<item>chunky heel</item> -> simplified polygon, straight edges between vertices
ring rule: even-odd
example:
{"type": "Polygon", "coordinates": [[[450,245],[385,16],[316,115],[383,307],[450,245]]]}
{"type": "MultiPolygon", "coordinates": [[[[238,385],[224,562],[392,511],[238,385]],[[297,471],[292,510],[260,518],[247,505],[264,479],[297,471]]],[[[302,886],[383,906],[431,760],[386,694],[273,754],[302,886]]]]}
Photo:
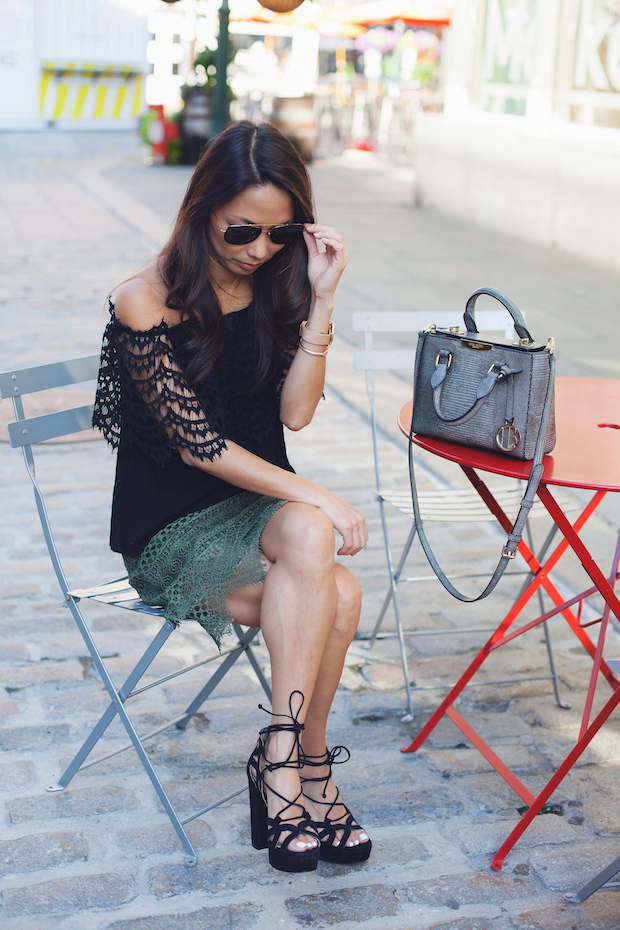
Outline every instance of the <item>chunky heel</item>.
{"type": "Polygon", "coordinates": [[[267,848],[268,844],[267,837],[267,809],[265,801],[259,789],[254,783],[248,771],[248,779],[250,803],[251,831],[251,841],[254,848],[259,849],[267,848]]]}
{"type": "Polygon", "coordinates": [[[277,870],[289,872],[315,871],[319,860],[320,846],[316,830],[300,800],[302,796],[301,789],[294,800],[290,801],[265,782],[265,774],[284,768],[299,769],[299,734],[304,728],[292,711],[292,696],[299,693],[302,707],[304,698],[302,692],[293,692],[289,700],[290,716],[291,723],[273,724],[260,731],[258,742],[247,764],[247,771],[250,800],[251,832],[252,845],[258,849],[268,848],[270,865],[277,870]],[[288,732],[294,734],[294,743],[288,756],[283,762],[270,762],[265,755],[269,735],[276,732],[288,732]],[[311,836],[317,840],[316,847],[297,852],[290,851],[290,844],[302,835],[311,836]],[[267,790],[284,802],[284,807],[273,819],[268,816],[266,797],[267,790]]]}

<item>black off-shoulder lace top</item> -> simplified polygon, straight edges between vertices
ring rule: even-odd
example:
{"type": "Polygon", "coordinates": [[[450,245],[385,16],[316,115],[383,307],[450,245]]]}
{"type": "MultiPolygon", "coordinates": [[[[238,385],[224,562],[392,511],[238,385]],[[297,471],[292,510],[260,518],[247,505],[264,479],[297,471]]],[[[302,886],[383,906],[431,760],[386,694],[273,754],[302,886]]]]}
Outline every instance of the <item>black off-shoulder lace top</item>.
{"type": "Polygon", "coordinates": [[[213,461],[231,440],[261,458],[290,471],[279,413],[279,389],[284,370],[275,371],[273,378],[252,394],[240,393],[240,387],[256,369],[257,361],[252,305],[224,316],[225,334],[224,347],[207,378],[190,388],[184,374],[188,359],[186,345],[191,335],[186,325],[169,326],[164,321],[145,332],[136,332],[119,323],[110,304],[111,317],[104,334],[93,424],[118,452],[111,522],[110,548],[125,555],[138,556],[156,532],[183,516],[204,509],[239,492],[240,488],[183,462],[177,451],[185,447],[198,459],[213,461]]]}

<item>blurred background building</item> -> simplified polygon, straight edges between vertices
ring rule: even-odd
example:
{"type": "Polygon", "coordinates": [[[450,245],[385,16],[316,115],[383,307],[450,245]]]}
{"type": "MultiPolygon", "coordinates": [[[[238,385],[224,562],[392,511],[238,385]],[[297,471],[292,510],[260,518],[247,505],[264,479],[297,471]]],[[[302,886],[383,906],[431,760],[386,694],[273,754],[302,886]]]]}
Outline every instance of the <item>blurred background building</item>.
{"type": "Polygon", "coordinates": [[[224,0],[0,0],[0,153],[28,154],[134,152],[140,139],[147,160],[192,163],[215,130],[216,101],[224,102],[226,119],[271,120],[293,139],[306,158],[341,155],[360,160],[384,159],[416,167],[416,203],[545,245],[555,245],[596,262],[620,267],[620,0],[369,0],[266,0],[278,13],[254,0],[229,0],[230,15],[226,18],[224,0]],[[221,22],[228,23],[226,82],[218,90],[217,53],[221,22]]]}
{"type": "Polygon", "coordinates": [[[455,0],[441,72],[446,104],[441,116],[427,114],[418,126],[416,163],[419,201],[464,219],[545,245],[554,245],[597,263],[620,268],[620,0],[455,0]]]}

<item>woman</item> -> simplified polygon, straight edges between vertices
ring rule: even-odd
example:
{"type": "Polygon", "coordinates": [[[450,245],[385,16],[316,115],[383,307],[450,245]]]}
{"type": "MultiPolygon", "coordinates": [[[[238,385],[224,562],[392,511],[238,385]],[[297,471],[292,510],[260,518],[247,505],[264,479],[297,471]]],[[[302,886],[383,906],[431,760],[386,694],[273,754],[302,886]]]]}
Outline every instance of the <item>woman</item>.
{"type": "Polygon", "coordinates": [[[145,601],[165,607],[168,618],[196,618],[218,643],[231,622],[260,627],[271,658],[273,701],[271,725],[263,729],[248,764],[253,845],[269,849],[270,864],[279,870],[308,871],[320,860],[350,863],[367,859],[372,844],[340,799],[330,771],[338,750],[326,750],[326,721],[360,612],[360,586],[351,571],[334,561],[334,528],[342,538],[339,555],[354,555],[368,542],[364,515],[326,489],[294,473],[286,457],[282,424],[295,431],[309,424],[323,391],[334,292],[346,263],[345,243],[335,229],[314,223],[310,183],[303,161],[285,137],[272,127],[244,122],[231,126],[208,148],[195,169],[170,239],[160,256],[119,287],[104,340],[94,423],[119,450],[112,513],[111,546],[123,555],[131,582],[145,601]]]}

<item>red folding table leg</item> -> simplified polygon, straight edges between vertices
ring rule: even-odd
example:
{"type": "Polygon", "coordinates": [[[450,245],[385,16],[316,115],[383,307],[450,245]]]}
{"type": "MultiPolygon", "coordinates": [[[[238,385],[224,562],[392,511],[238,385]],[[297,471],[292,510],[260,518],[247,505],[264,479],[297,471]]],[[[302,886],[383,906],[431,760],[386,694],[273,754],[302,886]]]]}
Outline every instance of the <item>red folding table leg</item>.
{"type": "MultiPolygon", "coordinates": [[[[599,635],[586,700],[582,717],[581,729],[579,734],[580,738],[585,734],[589,725],[591,712],[598,679],[598,675],[602,662],[602,655],[606,637],[610,613],[610,606],[606,603],[603,612],[600,623],[599,635]]],[[[620,560],[620,533],[619,535],[613,560],[611,573],[612,583],[612,587],[614,590],[617,577],[618,564],[620,560]]]]}
{"type": "Polygon", "coordinates": [[[620,688],[617,688],[606,704],[566,758],[541,792],[498,851],[492,861],[491,866],[493,870],[501,870],[505,857],[530,824],[559,785],[596,734],[620,702],[620,688]]]}
{"type": "MultiPolygon", "coordinates": [[[[564,538],[543,566],[539,564],[534,555],[523,541],[519,544],[519,550],[535,573],[533,579],[476,657],[433,714],[427,723],[409,746],[400,751],[407,753],[417,751],[440,721],[446,712],[482,665],[490,652],[511,625],[538,588],[542,584],[556,606],[562,605],[564,600],[547,576],[547,572],[555,565],[570,545],[564,538]]],[[[473,470],[463,466],[463,470],[482,498],[501,524],[511,529],[512,525],[491,493],[473,470]]],[[[581,529],[606,494],[601,491],[593,497],[575,523],[576,530],[581,529]]],[[[564,610],[563,614],[568,620],[585,647],[594,655],[595,648],[587,634],[579,628],[577,621],[570,610],[564,610]]],[[[613,673],[605,666],[608,673],[614,682],[613,673]]]]}

